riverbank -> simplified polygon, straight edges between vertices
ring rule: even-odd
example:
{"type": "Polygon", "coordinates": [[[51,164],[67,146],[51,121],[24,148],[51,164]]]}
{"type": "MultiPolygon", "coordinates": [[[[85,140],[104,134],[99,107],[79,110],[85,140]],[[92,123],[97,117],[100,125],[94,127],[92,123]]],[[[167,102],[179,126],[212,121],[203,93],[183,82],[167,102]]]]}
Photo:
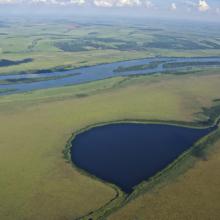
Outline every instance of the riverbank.
{"type": "MultiPolygon", "coordinates": [[[[207,71],[216,71],[220,68],[216,65],[217,61],[220,65],[220,57],[193,57],[189,58],[185,57],[156,57],[152,58],[138,59],[126,61],[116,62],[105,64],[96,65],[87,67],[77,68],[70,70],[60,69],[60,71],[53,72],[53,71],[47,70],[40,73],[36,73],[30,72],[29,74],[25,73],[18,75],[4,75],[0,76],[0,89],[6,89],[14,91],[13,93],[26,92],[30,91],[50,88],[80,84],[117,77],[154,75],[169,74],[173,75],[196,74],[207,71]],[[190,62],[195,64],[195,66],[190,66],[185,69],[181,67],[167,68],[164,67],[165,64],[170,64],[174,65],[176,63],[182,64],[186,64],[190,62]],[[126,71],[116,71],[119,69],[123,69],[126,71]],[[209,62],[209,68],[205,65],[209,62]],[[198,64],[202,65],[200,68],[198,64]]],[[[10,93],[5,93],[6,95],[10,93]]]]}
{"type": "MultiPolygon", "coordinates": [[[[150,191],[162,184],[165,184],[166,182],[173,181],[180,175],[181,175],[189,169],[195,164],[197,159],[205,159],[208,148],[214,144],[220,137],[220,132],[218,127],[220,122],[220,110],[219,112],[219,116],[215,118],[214,122],[211,125],[209,120],[201,122],[191,122],[186,123],[180,122],[151,121],[141,120],[123,120],[111,122],[102,123],[89,126],[78,131],[74,133],[68,141],[66,146],[63,152],[64,154],[64,158],[73,165],[74,168],[84,175],[102,182],[108,185],[113,188],[117,192],[117,196],[112,200],[104,206],[97,210],[87,215],[78,219],[101,219],[105,218],[113,213],[117,210],[124,206],[142,194],[150,191]],[[72,144],[71,144],[76,136],[89,130],[98,127],[106,125],[115,124],[123,124],[121,123],[152,124],[158,124],[178,126],[183,126],[189,128],[196,128],[198,129],[216,127],[216,129],[209,134],[205,136],[200,139],[192,146],[182,154],[164,169],[160,171],[155,175],[148,180],[141,183],[135,186],[134,190],[131,194],[127,194],[121,191],[119,187],[113,184],[108,183],[97,177],[78,167],[71,159],[71,152],[72,144]]],[[[210,114],[210,119],[212,116],[210,114]]]]}

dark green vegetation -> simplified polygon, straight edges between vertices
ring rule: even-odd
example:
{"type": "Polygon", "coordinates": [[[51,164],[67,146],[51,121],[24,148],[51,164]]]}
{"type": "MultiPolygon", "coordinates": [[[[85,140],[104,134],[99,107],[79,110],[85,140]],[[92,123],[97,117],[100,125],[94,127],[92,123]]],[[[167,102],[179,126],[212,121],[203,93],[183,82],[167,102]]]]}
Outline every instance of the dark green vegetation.
{"type": "Polygon", "coordinates": [[[176,36],[174,37],[170,35],[164,35],[156,34],[155,33],[153,42],[148,43],[144,43],[144,47],[147,48],[154,48],[171,49],[180,50],[178,49],[189,50],[193,50],[212,49],[219,49],[220,45],[216,43],[209,41],[202,40],[197,42],[195,41],[190,40],[181,36],[176,36]]]}
{"type": "Polygon", "coordinates": [[[77,74],[64,74],[66,75],[54,76],[46,77],[30,78],[22,78],[14,79],[0,80],[0,85],[2,84],[4,85],[9,84],[26,83],[40,82],[42,81],[53,80],[62,79],[74,76],[75,75],[77,74]]]}
{"type": "Polygon", "coordinates": [[[219,43],[215,43],[210,41],[205,40],[200,42],[203,43],[207,45],[207,46],[211,46],[209,47],[215,49],[220,49],[220,44],[219,43]]]}
{"type": "MultiPolygon", "coordinates": [[[[72,40],[68,41],[64,41],[55,43],[55,46],[64,51],[73,52],[87,51],[93,49],[117,49],[119,50],[124,47],[124,48],[131,49],[131,45],[127,42],[122,40],[118,40],[113,38],[102,38],[84,37],[86,38],[72,40]]],[[[91,36],[90,32],[89,35],[90,36],[91,36]]]]}
{"type": "Polygon", "coordinates": [[[125,72],[139,70],[146,70],[150,69],[155,68],[162,63],[164,62],[161,61],[154,61],[148,64],[143,65],[139,65],[127,67],[120,67],[113,71],[116,72],[125,72]]]}
{"type": "Polygon", "coordinates": [[[12,61],[13,60],[1,59],[0,62],[0,67],[5,67],[15,65],[23,64],[24,63],[28,63],[34,61],[30,58],[25,58],[27,59],[12,61]]]}
{"type": "MultiPolygon", "coordinates": [[[[182,68],[186,67],[190,68],[185,72],[188,73],[192,72],[192,68],[194,69],[197,67],[216,67],[220,66],[220,62],[219,61],[207,62],[206,61],[202,62],[179,62],[165,63],[162,61],[152,61],[151,63],[142,65],[138,65],[127,67],[121,67],[117,68],[114,72],[125,72],[141,70],[147,70],[158,67],[161,64],[163,64],[163,68],[174,68],[175,70],[174,74],[184,74],[184,72],[180,70],[176,70],[175,68],[182,68]]],[[[171,71],[167,71],[168,75],[170,72],[171,71]]],[[[198,70],[193,70],[196,71],[198,70]]]]}
{"type": "Polygon", "coordinates": [[[214,105],[210,108],[203,107],[202,109],[202,113],[206,118],[207,116],[207,121],[202,123],[205,125],[210,124],[216,123],[215,122],[217,117],[218,118],[220,115],[220,104],[218,100],[216,104],[216,100],[214,100],[214,105]]]}
{"type": "Polygon", "coordinates": [[[192,27],[190,25],[185,25],[180,28],[180,24],[171,24],[164,21],[154,24],[150,24],[146,21],[142,21],[137,24],[132,20],[125,20],[121,23],[110,24],[105,22],[101,26],[98,23],[89,21],[65,20],[44,22],[30,19],[28,22],[24,20],[13,20],[9,19],[8,22],[2,25],[0,33],[0,60],[7,60],[17,62],[28,59],[32,62],[22,63],[18,65],[2,66],[0,69],[0,74],[29,73],[35,73],[47,71],[53,71],[78,67],[131,59],[159,56],[173,56],[177,57],[192,56],[220,56],[219,47],[220,43],[218,39],[220,33],[219,28],[209,25],[209,31],[204,24],[199,23],[192,27]]]}
{"type": "MultiPolygon", "coordinates": [[[[129,51],[133,50],[140,51],[144,51],[150,49],[156,49],[191,50],[220,49],[220,44],[212,42],[213,41],[202,40],[198,42],[190,40],[187,38],[176,36],[157,34],[151,34],[153,41],[150,42],[147,40],[142,39],[142,41],[138,41],[138,43],[134,41],[123,40],[115,38],[111,38],[105,37],[107,38],[93,37],[97,34],[93,32],[93,34],[89,34],[87,37],[73,40],[57,42],[53,45],[64,51],[70,52],[85,51],[96,49],[116,49],[120,51],[129,51]]],[[[137,29],[137,31],[130,32],[128,36],[132,36],[136,34],[140,34],[141,32],[150,31],[154,32],[156,30],[150,29],[137,29]]]]}
{"type": "Polygon", "coordinates": [[[220,62],[216,61],[218,62],[186,62],[182,63],[184,62],[177,63],[179,62],[171,63],[167,63],[163,65],[166,68],[174,68],[189,67],[195,67],[210,66],[219,66],[220,64],[220,62]]]}
{"type": "Polygon", "coordinates": [[[2,93],[15,91],[16,90],[10,89],[0,89],[0,95],[2,93]]]}

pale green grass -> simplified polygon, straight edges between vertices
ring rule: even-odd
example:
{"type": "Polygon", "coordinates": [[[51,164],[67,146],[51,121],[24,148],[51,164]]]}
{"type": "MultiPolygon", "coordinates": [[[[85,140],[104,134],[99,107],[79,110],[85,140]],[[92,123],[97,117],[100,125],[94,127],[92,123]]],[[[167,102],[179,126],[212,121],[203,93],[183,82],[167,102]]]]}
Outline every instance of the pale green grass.
{"type": "Polygon", "coordinates": [[[100,26],[96,25],[84,26],[85,25],[77,26],[73,21],[44,23],[28,22],[14,21],[9,27],[1,28],[1,32],[8,35],[0,35],[0,59],[5,59],[18,60],[26,58],[33,58],[33,62],[9,67],[0,67],[0,74],[11,74],[26,71],[26,72],[45,69],[51,69],[58,67],[68,66],[71,68],[88,65],[93,65],[102,63],[133,59],[156,56],[220,56],[220,51],[217,49],[193,50],[157,49],[134,50],[136,49],[125,51],[121,51],[117,50],[117,44],[120,44],[120,40],[130,42],[138,42],[138,44],[152,42],[155,38],[154,34],[176,36],[180,36],[194,42],[205,40],[215,42],[216,33],[209,32],[204,36],[202,29],[197,33],[192,33],[188,31],[184,30],[177,32],[175,28],[170,27],[158,32],[148,31],[139,29],[135,25],[127,26],[122,26],[118,25],[112,26],[100,26]],[[87,38],[93,41],[93,37],[119,40],[119,43],[107,42],[103,42],[102,45],[108,45],[115,46],[115,49],[92,49],[88,51],[72,52],[65,52],[54,46],[54,43],[70,40],[79,40],[87,38]],[[32,47],[33,41],[37,42],[32,47]],[[90,34],[95,32],[94,36],[90,34]]]}
{"type": "Polygon", "coordinates": [[[209,74],[177,76],[155,76],[126,79],[118,78],[76,86],[38,91],[32,93],[0,97],[0,171],[1,175],[0,182],[0,219],[9,220],[40,219],[54,220],[75,219],[101,207],[115,196],[115,191],[110,187],[100,182],[83,175],[64,160],[62,152],[67,141],[73,132],[92,124],[125,119],[163,120],[190,121],[198,119],[196,113],[201,111],[201,107],[213,105],[212,100],[219,97],[220,74],[210,72],[209,74]],[[87,93],[88,97],[78,98],[79,93],[87,93]]]}

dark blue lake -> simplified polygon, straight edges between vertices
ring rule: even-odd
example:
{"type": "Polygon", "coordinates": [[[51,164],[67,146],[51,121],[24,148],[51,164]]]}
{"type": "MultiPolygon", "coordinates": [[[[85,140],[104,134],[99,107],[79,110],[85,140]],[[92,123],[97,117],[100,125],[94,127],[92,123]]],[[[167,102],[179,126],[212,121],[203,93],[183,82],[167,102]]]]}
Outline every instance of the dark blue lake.
{"type": "Polygon", "coordinates": [[[123,123],[121,124],[113,124],[96,127],[77,135],[72,142],[71,157],[75,165],[93,175],[101,179],[119,186],[122,190],[128,193],[132,193],[133,187],[153,176],[158,172],[162,170],[172,162],[185,151],[191,147],[197,140],[206,135],[215,129],[215,127],[204,129],[199,129],[191,128],[160,124],[145,124],[123,123]]]}

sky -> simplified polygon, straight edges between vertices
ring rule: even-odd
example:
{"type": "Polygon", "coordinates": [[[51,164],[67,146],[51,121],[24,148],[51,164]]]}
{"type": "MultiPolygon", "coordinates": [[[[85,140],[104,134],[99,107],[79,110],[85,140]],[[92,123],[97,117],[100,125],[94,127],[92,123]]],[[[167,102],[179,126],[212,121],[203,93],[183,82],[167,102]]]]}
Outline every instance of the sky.
{"type": "Polygon", "coordinates": [[[220,21],[220,0],[0,0],[0,12],[9,13],[12,11],[21,11],[25,13],[25,10],[30,11],[35,11],[44,10],[48,11],[56,9],[60,13],[70,12],[74,13],[75,11],[79,12],[82,11],[86,12],[91,13],[92,11],[96,13],[102,13],[107,14],[114,11],[118,13],[126,14],[135,14],[141,16],[166,17],[170,17],[186,19],[190,18],[195,19],[220,21]]]}

